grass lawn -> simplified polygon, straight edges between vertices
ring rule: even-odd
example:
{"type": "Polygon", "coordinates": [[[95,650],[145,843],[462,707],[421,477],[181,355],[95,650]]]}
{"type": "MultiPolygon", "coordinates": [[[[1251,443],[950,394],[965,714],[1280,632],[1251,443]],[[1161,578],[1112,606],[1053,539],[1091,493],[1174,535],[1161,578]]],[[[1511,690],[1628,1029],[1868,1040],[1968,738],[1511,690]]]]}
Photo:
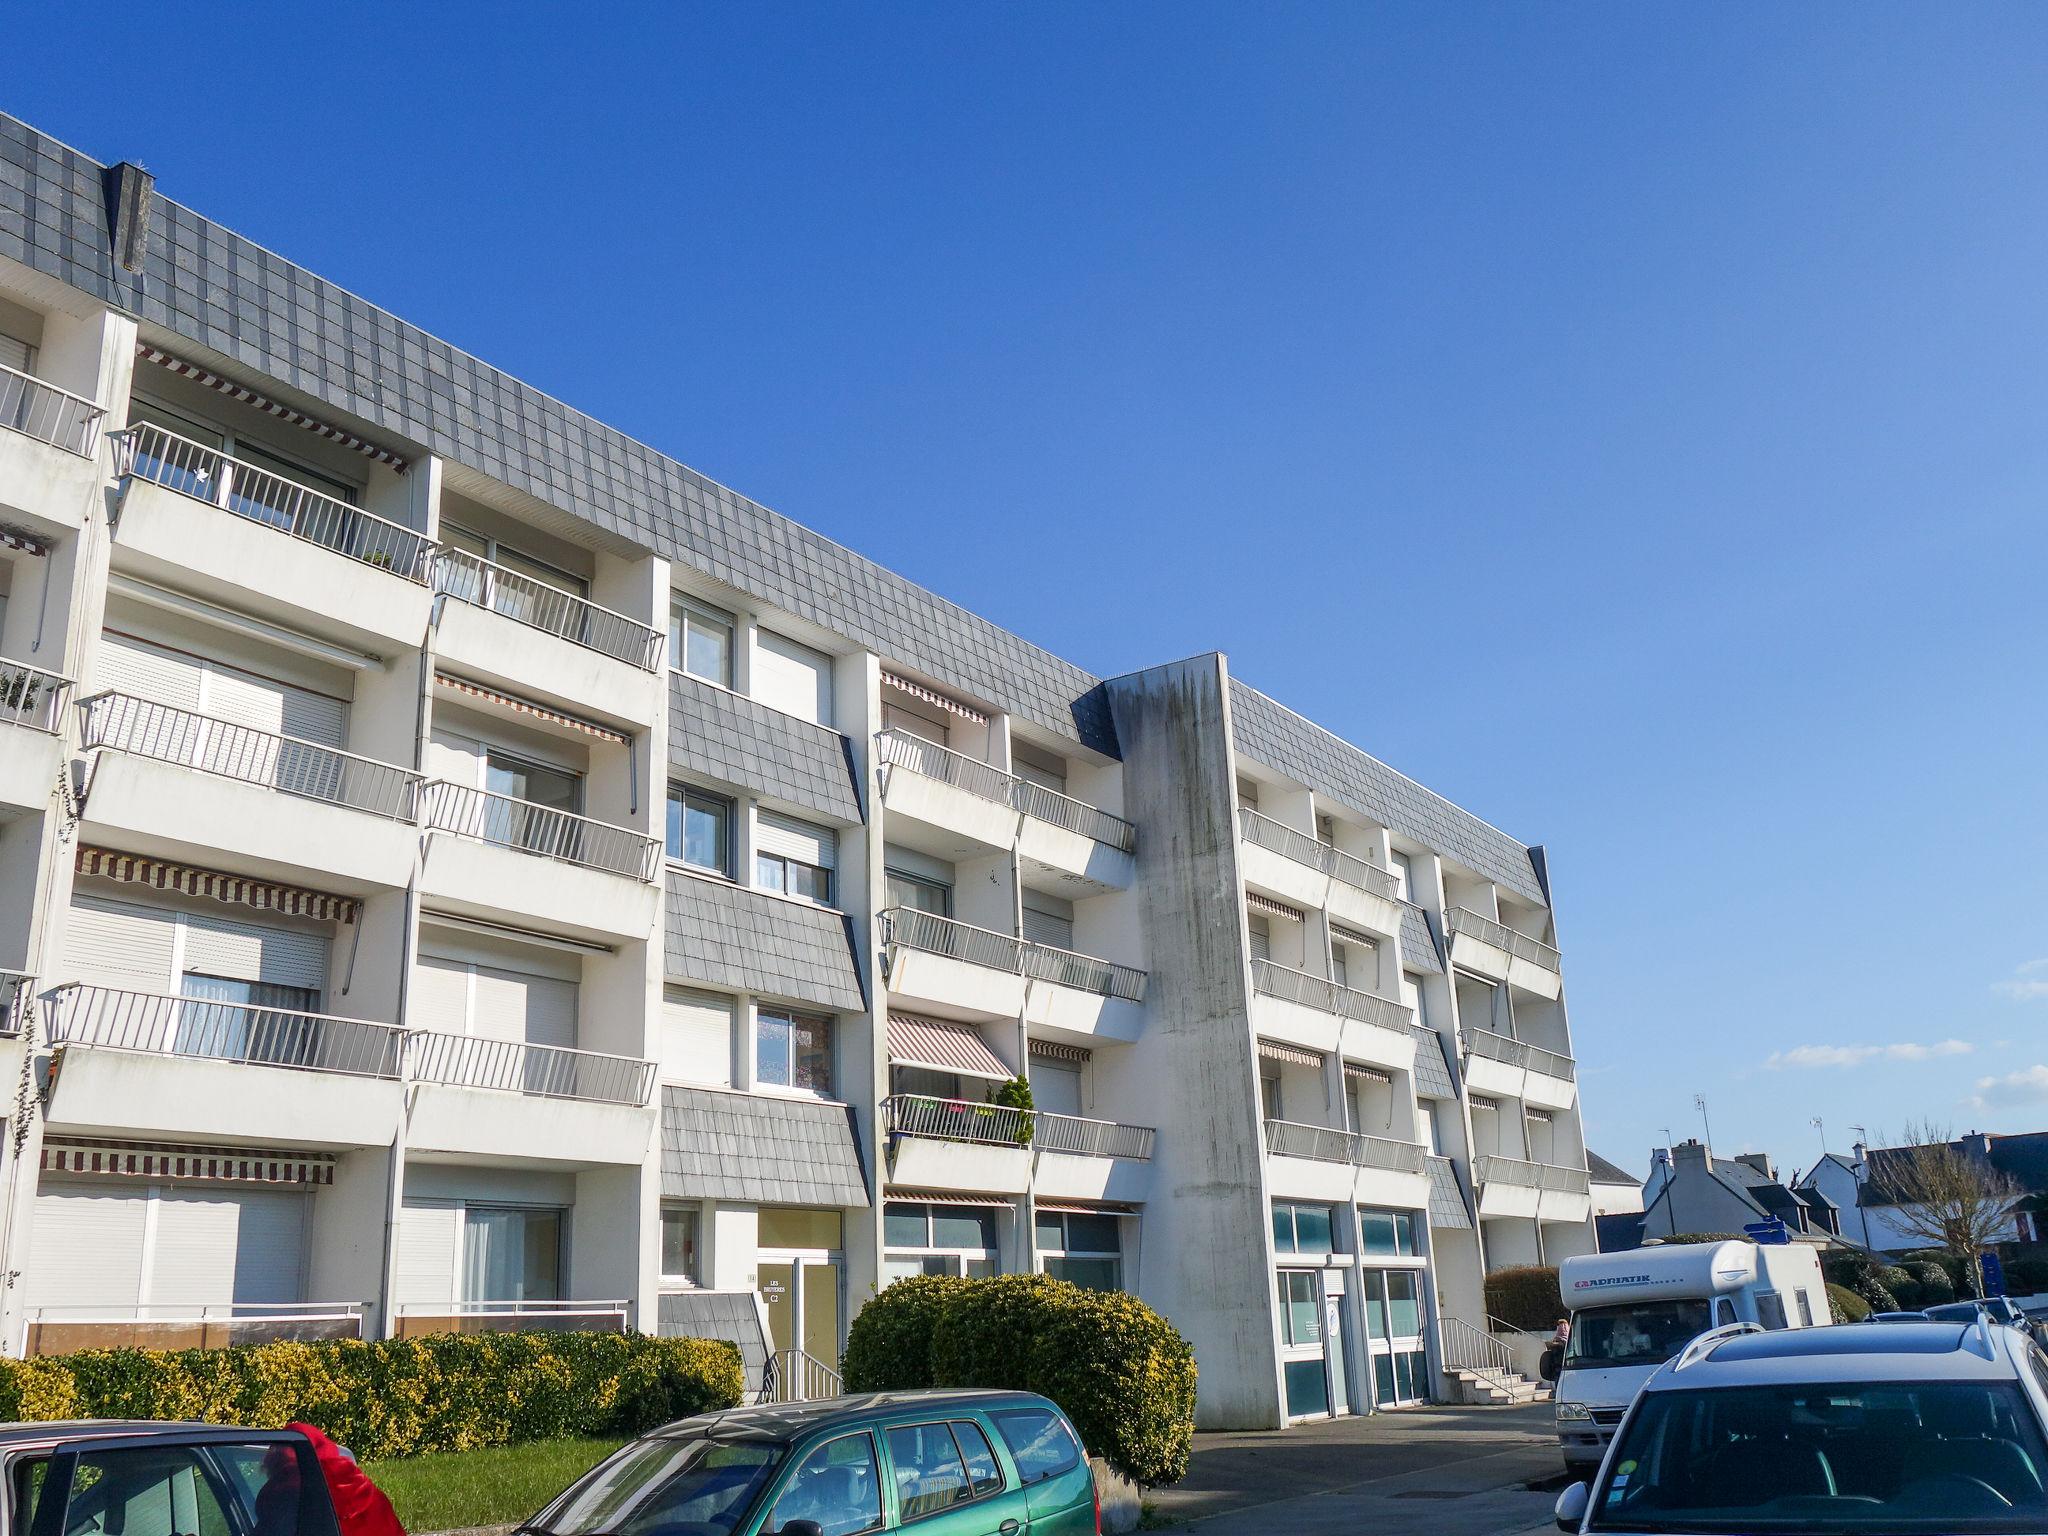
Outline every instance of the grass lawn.
{"type": "Polygon", "coordinates": [[[518,1522],[537,1512],[547,1501],[623,1442],[613,1439],[561,1439],[463,1452],[435,1453],[407,1459],[365,1463],[365,1470],[392,1501],[399,1519],[411,1534],[518,1522]]]}

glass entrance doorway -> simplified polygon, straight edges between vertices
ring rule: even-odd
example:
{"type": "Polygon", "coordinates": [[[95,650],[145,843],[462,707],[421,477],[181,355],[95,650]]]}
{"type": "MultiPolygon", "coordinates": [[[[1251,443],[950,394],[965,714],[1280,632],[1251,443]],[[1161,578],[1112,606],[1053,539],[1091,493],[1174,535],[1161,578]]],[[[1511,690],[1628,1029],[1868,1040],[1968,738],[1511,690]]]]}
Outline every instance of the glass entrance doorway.
{"type": "Polygon", "coordinates": [[[1419,1270],[1367,1270],[1364,1275],[1366,1340],[1375,1404],[1381,1408],[1409,1406],[1430,1401],[1426,1344],[1423,1336],[1419,1270]]]}
{"type": "Polygon", "coordinates": [[[841,1227],[840,1212],[765,1208],[760,1213],[757,1284],[767,1315],[770,1346],[780,1360],[783,1397],[803,1398],[831,1395],[836,1390],[843,1329],[843,1260],[839,1248],[841,1227]],[[799,1349],[831,1376],[784,1353],[799,1349]]]}

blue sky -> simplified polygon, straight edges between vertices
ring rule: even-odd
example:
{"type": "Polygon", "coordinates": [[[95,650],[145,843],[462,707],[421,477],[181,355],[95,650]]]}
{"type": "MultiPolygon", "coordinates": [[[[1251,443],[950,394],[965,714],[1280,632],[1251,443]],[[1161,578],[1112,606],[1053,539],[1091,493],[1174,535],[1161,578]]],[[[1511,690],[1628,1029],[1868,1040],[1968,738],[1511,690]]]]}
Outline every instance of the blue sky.
{"type": "Polygon", "coordinates": [[[1717,1147],[1810,1162],[1820,1115],[1832,1145],[1921,1116],[2004,1131],[2048,1126],[2048,931],[2044,931],[2042,493],[2048,482],[2048,12],[2037,8],[1174,5],[351,8],[349,13],[158,4],[122,23],[48,6],[12,18],[0,106],[101,157],[148,163],[167,193],[1101,674],[1222,647],[1239,674],[1519,836],[1551,847],[1591,1143],[1633,1167],[1707,1095],[1717,1147]]]}

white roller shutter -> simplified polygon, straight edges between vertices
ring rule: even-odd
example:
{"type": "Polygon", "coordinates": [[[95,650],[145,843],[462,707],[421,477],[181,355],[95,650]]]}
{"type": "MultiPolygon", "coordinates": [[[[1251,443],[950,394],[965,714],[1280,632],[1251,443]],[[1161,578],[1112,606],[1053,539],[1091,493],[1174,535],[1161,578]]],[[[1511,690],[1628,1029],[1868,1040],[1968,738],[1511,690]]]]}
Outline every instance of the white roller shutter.
{"type": "Polygon", "coordinates": [[[150,702],[194,712],[200,711],[204,664],[199,658],[116,633],[105,633],[96,668],[100,689],[122,693],[150,702]]]}
{"type": "Polygon", "coordinates": [[[401,1208],[394,1280],[394,1301],[401,1304],[445,1304],[455,1300],[461,1241],[462,1212],[459,1205],[408,1201],[401,1208]]]}
{"type": "Polygon", "coordinates": [[[31,373],[31,356],[33,349],[25,342],[4,333],[0,333],[0,365],[22,373],[31,373]]]}
{"type": "Polygon", "coordinates": [[[25,1302],[30,1306],[130,1308],[139,1304],[147,1207],[145,1190],[59,1185],[43,1189],[35,1197],[31,1255],[26,1265],[25,1302]]]}
{"type": "Polygon", "coordinates": [[[756,848],[760,851],[829,869],[836,869],[837,831],[764,810],[757,813],[755,833],[756,848]]]}
{"type": "Polygon", "coordinates": [[[754,698],[773,707],[806,720],[828,725],[831,721],[831,658],[769,630],[757,630],[753,660],[751,693],[754,698]]]}
{"type": "Polygon", "coordinates": [[[665,987],[659,1058],[661,1078],[725,1086],[731,1085],[734,1032],[734,1004],[731,999],[677,987],[665,987]]]}
{"type": "Polygon", "coordinates": [[[471,1033],[480,1037],[573,1049],[576,1042],[576,986],[571,982],[488,966],[475,967],[471,1033]]]}
{"type": "Polygon", "coordinates": [[[1267,917],[1254,915],[1247,919],[1251,958],[1255,961],[1271,960],[1270,926],[1267,917]]]}
{"type": "MultiPolygon", "coordinates": [[[[1070,951],[1074,948],[1074,929],[1070,905],[1066,914],[1039,906],[1025,905],[1022,911],[1023,937],[1028,941],[1070,951]]],[[[1050,899],[1033,895],[1032,901],[1046,902],[1050,899]]]]}
{"type": "Polygon", "coordinates": [[[1068,779],[1064,763],[1021,742],[1012,744],[1012,771],[1021,778],[1064,795],[1067,791],[1068,779]]]}
{"type": "Polygon", "coordinates": [[[484,749],[482,741],[436,726],[431,732],[426,764],[428,776],[471,788],[481,787],[484,782],[484,749]]]}
{"type": "Polygon", "coordinates": [[[1035,1058],[1029,1064],[1029,1079],[1035,1109],[1049,1113],[1078,1116],[1082,1114],[1082,1074],[1078,1067],[1035,1058]]]}
{"type": "Polygon", "coordinates": [[[198,1305],[231,1301],[241,1303],[294,1303],[303,1299],[307,1195],[302,1192],[169,1189],[158,1194],[146,1296],[152,1305],[198,1305]]]}
{"type": "Polygon", "coordinates": [[[133,991],[168,993],[178,990],[173,972],[176,934],[176,914],[87,895],[74,896],[64,935],[64,968],[68,979],[133,991]]]}
{"type": "Polygon", "coordinates": [[[339,749],[346,744],[346,706],[340,699],[210,661],[204,683],[204,712],[210,717],[274,734],[285,735],[339,749]]]}
{"type": "Polygon", "coordinates": [[[408,1005],[408,1023],[411,1028],[457,1035],[467,1033],[469,969],[467,962],[447,959],[423,953],[419,956],[415,969],[413,986],[408,1005]]]}
{"type": "Polygon", "coordinates": [[[319,994],[325,993],[328,942],[317,934],[195,914],[182,917],[185,933],[184,971],[247,981],[259,981],[304,988],[319,994]]]}
{"type": "Polygon", "coordinates": [[[950,728],[947,720],[934,711],[912,708],[894,701],[885,701],[882,706],[882,723],[885,729],[903,732],[943,747],[948,745],[950,728]]]}

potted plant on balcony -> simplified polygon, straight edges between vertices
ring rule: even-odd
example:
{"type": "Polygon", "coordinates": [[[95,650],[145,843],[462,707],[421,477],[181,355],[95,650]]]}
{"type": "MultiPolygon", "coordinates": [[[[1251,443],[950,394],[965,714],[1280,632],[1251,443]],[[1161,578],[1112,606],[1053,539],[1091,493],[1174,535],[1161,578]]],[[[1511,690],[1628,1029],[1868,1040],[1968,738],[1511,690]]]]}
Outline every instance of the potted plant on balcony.
{"type": "Polygon", "coordinates": [[[988,1105],[992,1108],[1006,1108],[1018,1111],[1014,1136],[1018,1146],[1027,1147],[1031,1144],[1034,1132],[1033,1095],[1028,1079],[1020,1076],[996,1084],[989,1090],[988,1105]]]}
{"type": "Polygon", "coordinates": [[[0,712],[25,719],[35,711],[40,691],[40,681],[35,674],[24,670],[15,672],[11,676],[0,670],[0,712]]]}

